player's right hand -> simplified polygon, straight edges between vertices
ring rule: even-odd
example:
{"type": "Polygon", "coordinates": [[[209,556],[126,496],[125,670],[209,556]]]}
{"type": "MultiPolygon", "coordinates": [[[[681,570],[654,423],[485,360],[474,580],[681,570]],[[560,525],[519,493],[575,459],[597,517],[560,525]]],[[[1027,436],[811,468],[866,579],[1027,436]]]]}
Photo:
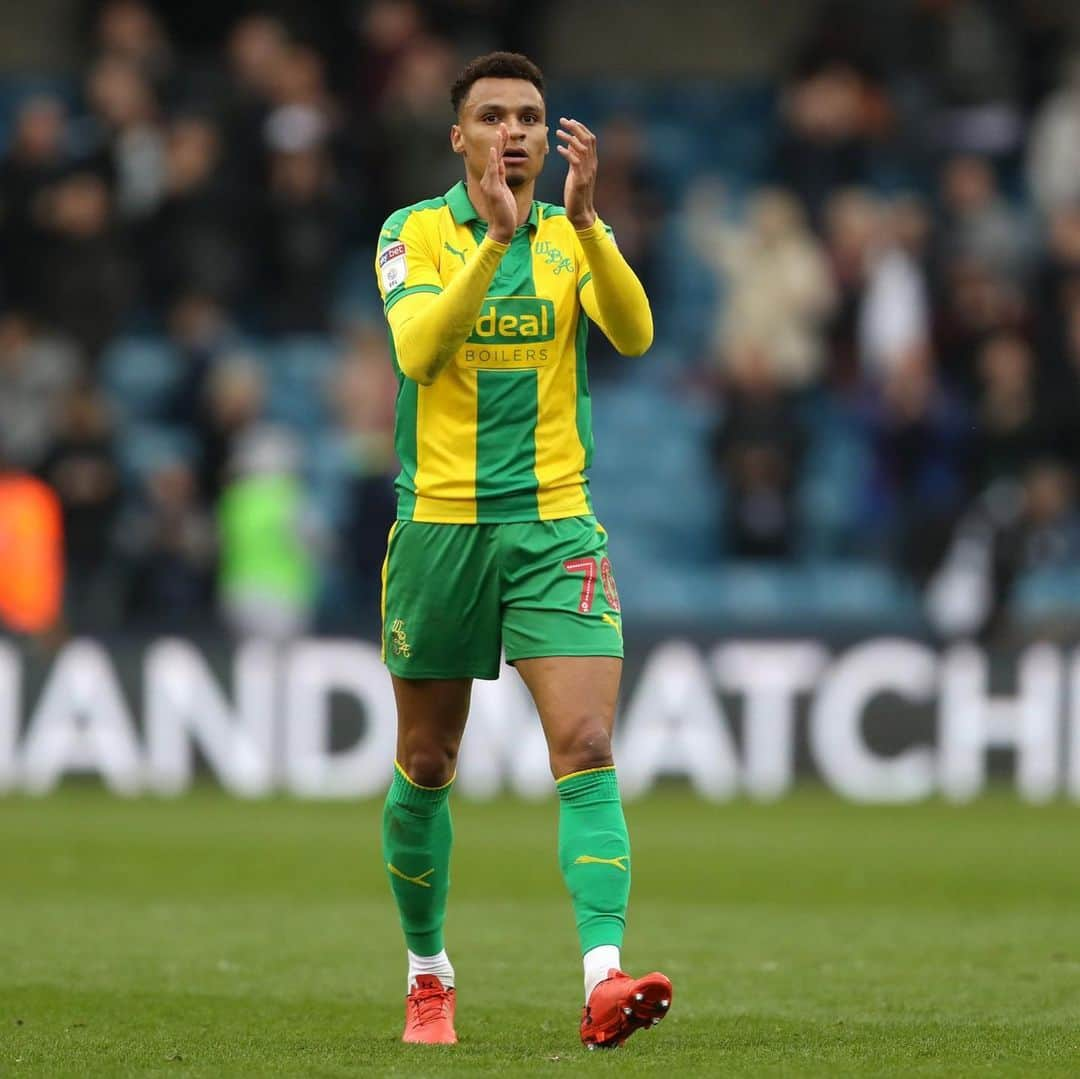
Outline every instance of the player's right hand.
{"type": "Polygon", "coordinates": [[[481,200],[486,204],[477,208],[488,222],[488,236],[501,243],[509,244],[517,225],[517,205],[513,194],[506,182],[506,173],[503,155],[508,141],[509,131],[505,124],[499,124],[497,144],[490,148],[487,166],[480,182],[481,200]]]}

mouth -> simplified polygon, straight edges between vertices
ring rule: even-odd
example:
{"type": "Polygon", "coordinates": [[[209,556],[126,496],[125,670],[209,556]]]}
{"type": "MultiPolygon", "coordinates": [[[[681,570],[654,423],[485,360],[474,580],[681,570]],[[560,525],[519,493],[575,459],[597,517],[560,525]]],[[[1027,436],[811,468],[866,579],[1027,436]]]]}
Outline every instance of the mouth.
{"type": "Polygon", "coordinates": [[[528,154],[525,150],[517,148],[512,148],[504,151],[503,156],[503,160],[510,163],[515,162],[522,163],[528,160],[528,154]]]}

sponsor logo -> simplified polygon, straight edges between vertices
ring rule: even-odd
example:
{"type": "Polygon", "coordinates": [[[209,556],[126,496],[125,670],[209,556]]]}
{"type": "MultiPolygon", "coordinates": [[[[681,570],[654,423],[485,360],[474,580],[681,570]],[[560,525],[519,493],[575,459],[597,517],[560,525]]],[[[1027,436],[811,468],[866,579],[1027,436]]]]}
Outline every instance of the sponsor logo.
{"type": "Polygon", "coordinates": [[[406,253],[405,245],[400,242],[388,245],[382,252],[379,257],[379,266],[383,267],[396,257],[404,257],[406,253]]]}
{"type": "Polygon", "coordinates": [[[628,871],[627,866],[624,864],[629,856],[620,856],[608,859],[587,855],[581,855],[576,858],[574,864],[603,864],[613,866],[624,872],[628,871]]]}
{"type": "Polygon", "coordinates": [[[416,876],[407,875],[388,861],[387,868],[392,875],[423,888],[429,888],[433,886],[425,879],[435,873],[435,866],[416,876]]]}
{"type": "Polygon", "coordinates": [[[450,253],[460,258],[463,266],[466,262],[466,257],[464,252],[454,247],[447,242],[444,242],[444,249],[450,253]]]}
{"type": "Polygon", "coordinates": [[[380,253],[378,261],[379,271],[384,292],[389,292],[403,284],[407,276],[407,268],[406,249],[404,243],[398,242],[389,245],[380,253]]]}
{"type": "Polygon", "coordinates": [[[466,343],[485,345],[525,345],[553,340],[555,336],[555,312],[553,300],[535,297],[491,297],[486,299],[466,343]]]}
{"type": "Polygon", "coordinates": [[[537,242],[534,246],[534,253],[545,260],[546,264],[553,267],[553,275],[558,276],[565,272],[574,273],[574,266],[570,259],[565,256],[561,250],[546,240],[537,242]]]}

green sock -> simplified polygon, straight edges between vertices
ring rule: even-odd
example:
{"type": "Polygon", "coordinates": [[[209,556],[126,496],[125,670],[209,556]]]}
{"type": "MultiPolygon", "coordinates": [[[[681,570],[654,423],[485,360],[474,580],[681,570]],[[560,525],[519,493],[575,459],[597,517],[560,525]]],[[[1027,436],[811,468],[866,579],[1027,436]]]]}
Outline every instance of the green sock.
{"type": "Polygon", "coordinates": [[[449,888],[449,868],[453,834],[448,798],[453,780],[438,788],[421,787],[410,780],[400,765],[396,764],[393,781],[386,797],[383,815],[383,858],[397,905],[408,949],[419,956],[436,955],[444,949],[443,929],[449,888]]]}
{"type": "Polygon", "coordinates": [[[601,945],[622,945],[630,886],[630,846],[614,766],[571,774],[557,781],[560,804],[559,827],[559,862],[573,903],[582,953],[601,945]]]}

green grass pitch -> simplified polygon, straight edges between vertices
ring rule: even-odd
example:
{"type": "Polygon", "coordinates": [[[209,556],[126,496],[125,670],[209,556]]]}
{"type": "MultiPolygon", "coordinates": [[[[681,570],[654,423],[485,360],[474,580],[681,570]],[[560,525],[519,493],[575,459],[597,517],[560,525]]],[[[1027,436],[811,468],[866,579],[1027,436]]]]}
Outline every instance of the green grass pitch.
{"type": "Polygon", "coordinates": [[[242,803],[205,788],[177,801],[120,801],[91,788],[71,787],[50,798],[0,800],[0,1076],[11,1076],[658,1076],[1076,1076],[1080,1067],[1080,807],[1025,807],[1003,792],[967,807],[855,808],[813,789],[774,805],[706,805],[677,790],[663,792],[627,807],[634,845],[634,888],[624,960],[637,973],[659,966],[676,981],[670,1018],[613,1053],[584,1053],[577,1040],[581,980],[571,916],[555,863],[555,805],[455,802],[457,841],[447,940],[459,974],[459,1045],[450,1049],[401,1046],[403,950],[378,854],[378,804],[242,803]]]}

